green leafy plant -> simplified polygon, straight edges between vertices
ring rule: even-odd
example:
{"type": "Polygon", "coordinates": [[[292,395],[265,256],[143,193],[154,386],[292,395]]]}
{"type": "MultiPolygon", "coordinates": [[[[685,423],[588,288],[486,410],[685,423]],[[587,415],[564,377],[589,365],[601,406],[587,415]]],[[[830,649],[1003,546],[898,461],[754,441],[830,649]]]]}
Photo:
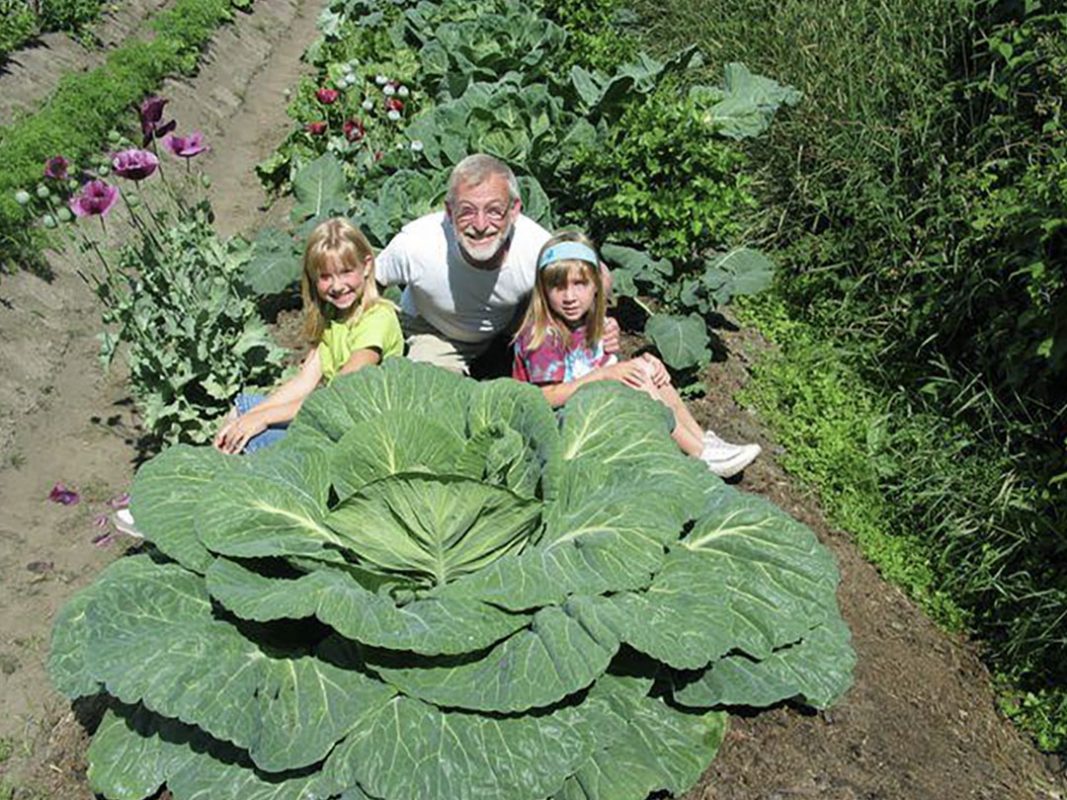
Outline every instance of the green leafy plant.
{"type": "Polygon", "coordinates": [[[251,293],[244,289],[242,276],[249,254],[248,246],[238,240],[220,241],[214,231],[208,206],[200,204],[180,211],[175,222],[156,234],[146,235],[120,249],[117,268],[95,285],[104,306],[103,322],[110,327],[102,336],[102,357],[108,364],[121,349],[128,366],[130,388],[143,417],[142,424],[152,436],[163,442],[206,442],[212,437],[217,419],[229,410],[232,397],[247,387],[270,386],[281,374],[284,351],[273,343],[251,293]]]}
{"type": "Polygon", "coordinates": [[[24,0],[0,0],[0,63],[4,60],[8,54],[16,49],[29,40],[38,31],[38,20],[24,0]]]}
{"type": "Polygon", "coordinates": [[[118,562],[64,608],[54,630],[49,668],[58,688],[71,697],[106,691],[111,705],[88,751],[92,787],[111,799],[150,797],[164,782],[176,800],[225,794],[247,798],[590,798],[640,800],[660,790],[680,794],[695,783],[724,737],[724,705],[769,705],[791,697],[826,707],[849,686],[854,657],[835,602],[837,568],[811,532],[764,501],[732,489],[677,452],[660,406],[636,393],[604,385],[581,389],[557,421],[536,388],[509,380],[481,383],[396,358],[382,367],[343,377],[307,400],[284,441],[252,459],[229,458],[210,448],[173,447],[144,466],[135,478],[131,509],[153,549],[118,562]]]}

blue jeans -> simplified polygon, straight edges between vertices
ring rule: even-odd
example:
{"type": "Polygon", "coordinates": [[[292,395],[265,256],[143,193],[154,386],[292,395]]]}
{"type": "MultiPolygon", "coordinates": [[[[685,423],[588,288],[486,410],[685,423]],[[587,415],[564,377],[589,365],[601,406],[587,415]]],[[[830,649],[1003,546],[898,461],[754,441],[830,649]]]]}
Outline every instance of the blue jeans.
{"type": "MultiPolygon", "coordinates": [[[[243,453],[251,453],[277,442],[284,437],[287,431],[288,423],[276,423],[249,439],[244,448],[243,453]]],[[[239,394],[234,401],[234,405],[239,415],[243,415],[267,399],[267,395],[257,394],[239,394]]]]}

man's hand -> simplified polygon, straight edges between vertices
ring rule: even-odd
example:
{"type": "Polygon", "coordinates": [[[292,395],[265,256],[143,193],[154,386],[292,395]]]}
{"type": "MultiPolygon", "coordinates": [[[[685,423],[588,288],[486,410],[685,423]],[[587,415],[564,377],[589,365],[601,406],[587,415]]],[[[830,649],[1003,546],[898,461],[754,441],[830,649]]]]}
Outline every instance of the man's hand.
{"type": "Polygon", "coordinates": [[[620,327],[618,321],[612,317],[606,317],[604,322],[603,345],[605,353],[612,354],[616,354],[620,352],[621,346],[620,327]]]}

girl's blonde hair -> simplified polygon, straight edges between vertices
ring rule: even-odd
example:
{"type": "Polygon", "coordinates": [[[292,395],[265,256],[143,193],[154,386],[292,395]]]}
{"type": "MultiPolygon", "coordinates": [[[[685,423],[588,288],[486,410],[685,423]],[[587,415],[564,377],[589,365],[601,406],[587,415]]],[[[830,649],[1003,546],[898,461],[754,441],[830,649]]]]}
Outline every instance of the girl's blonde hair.
{"type": "Polygon", "coordinates": [[[594,348],[603,336],[606,311],[606,301],[599,264],[595,265],[583,260],[565,259],[553,262],[541,267],[541,259],[549,248],[563,242],[575,242],[586,246],[596,253],[595,245],[584,233],[574,230],[557,232],[544,244],[538,256],[538,269],[534,289],[519,333],[529,331],[531,349],[539,347],[548,336],[559,336],[565,341],[565,328],[553,315],[548,299],[548,290],[566,282],[572,268],[576,266],[584,270],[586,277],[592,282],[596,292],[594,302],[585,320],[587,345],[594,348]]]}
{"type": "Polygon", "coordinates": [[[380,300],[375,279],[375,267],[372,248],[363,233],[343,218],[333,218],[319,224],[310,235],[305,249],[301,282],[301,292],[304,310],[304,333],[313,345],[318,344],[330,322],[336,320],[353,320],[380,300]],[[348,269],[363,269],[364,262],[370,257],[370,263],[364,279],[360,303],[345,311],[340,311],[320,296],[317,289],[317,281],[325,268],[328,255],[336,258],[348,269]]]}

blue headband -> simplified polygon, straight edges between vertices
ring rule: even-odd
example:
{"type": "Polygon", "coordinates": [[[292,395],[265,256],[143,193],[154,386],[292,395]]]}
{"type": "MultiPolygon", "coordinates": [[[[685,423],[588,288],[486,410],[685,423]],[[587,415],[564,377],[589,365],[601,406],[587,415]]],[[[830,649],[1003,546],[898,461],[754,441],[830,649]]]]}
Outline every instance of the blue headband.
{"type": "Polygon", "coordinates": [[[572,242],[568,241],[555,244],[543,252],[538,262],[538,269],[542,270],[553,263],[566,260],[578,260],[587,262],[595,267],[599,265],[599,261],[593,249],[579,242],[572,242]]]}

